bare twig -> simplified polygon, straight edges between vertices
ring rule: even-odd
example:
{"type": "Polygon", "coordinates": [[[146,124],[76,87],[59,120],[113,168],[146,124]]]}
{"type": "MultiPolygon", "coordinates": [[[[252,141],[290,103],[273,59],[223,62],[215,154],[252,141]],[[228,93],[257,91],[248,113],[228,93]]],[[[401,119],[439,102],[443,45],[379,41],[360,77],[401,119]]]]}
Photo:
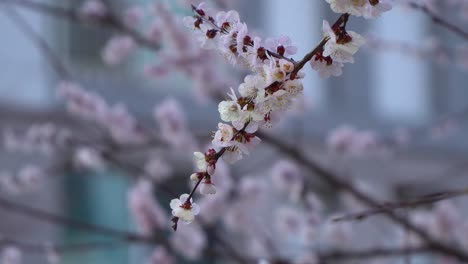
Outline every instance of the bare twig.
{"type": "Polygon", "coordinates": [[[446,29],[466,40],[468,41],[468,34],[465,30],[458,26],[449,22],[446,20],[441,16],[435,13],[426,6],[425,5],[412,2],[410,2],[409,5],[410,7],[421,11],[431,18],[433,22],[446,29]]]}
{"type": "Polygon", "coordinates": [[[122,241],[127,242],[145,244],[149,244],[151,245],[164,243],[164,240],[158,236],[146,236],[128,231],[124,231],[89,223],[62,216],[16,203],[0,197],[0,207],[4,209],[37,219],[45,222],[63,226],[67,226],[95,234],[100,234],[115,238],[122,241]]]}
{"type": "Polygon", "coordinates": [[[156,43],[147,38],[139,32],[133,29],[128,27],[119,20],[116,20],[114,16],[107,16],[91,20],[85,17],[76,10],[74,9],[61,7],[40,2],[27,0],[0,0],[0,3],[8,3],[13,4],[27,8],[36,11],[48,14],[52,16],[62,18],[79,23],[84,24],[96,25],[109,28],[130,36],[137,42],[144,46],[154,50],[159,50],[160,47],[159,43],[156,43]]]}
{"type": "MultiPolygon", "coordinates": [[[[283,153],[287,155],[312,172],[320,179],[337,189],[347,192],[370,207],[379,208],[377,207],[381,204],[365,193],[359,190],[351,184],[344,180],[333,172],[323,167],[313,160],[308,158],[297,149],[291,147],[285,143],[280,141],[268,134],[260,133],[262,139],[278,149],[283,153]]],[[[468,254],[456,246],[446,244],[437,240],[427,233],[427,231],[415,225],[406,218],[401,216],[390,210],[384,210],[382,213],[395,223],[406,229],[410,230],[424,240],[430,248],[439,253],[451,256],[463,261],[468,261],[468,254]]]]}
{"type": "Polygon", "coordinates": [[[0,237],[0,246],[5,245],[13,245],[28,253],[46,253],[50,250],[63,254],[66,253],[80,253],[89,251],[100,250],[106,248],[114,248],[125,244],[120,242],[96,241],[79,243],[57,244],[51,243],[49,242],[37,243],[22,241],[17,239],[6,237],[0,237]]]}
{"type": "Polygon", "coordinates": [[[34,43],[38,46],[42,53],[48,60],[53,68],[62,79],[66,80],[70,80],[72,79],[71,75],[66,67],[58,57],[52,50],[46,41],[38,34],[34,30],[15,9],[7,5],[5,5],[3,10],[5,15],[11,19],[24,33],[34,43]]]}
{"type": "Polygon", "coordinates": [[[412,200],[408,201],[398,202],[390,202],[382,204],[378,207],[360,212],[339,216],[333,219],[334,222],[345,221],[359,221],[375,215],[384,213],[387,211],[394,211],[398,209],[407,208],[414,208],[426,205],[433,204],[445,200],[468,195],[468,188],[463,188],[465,189],[447,191],[426,195],[417,199],[412,200]]]}

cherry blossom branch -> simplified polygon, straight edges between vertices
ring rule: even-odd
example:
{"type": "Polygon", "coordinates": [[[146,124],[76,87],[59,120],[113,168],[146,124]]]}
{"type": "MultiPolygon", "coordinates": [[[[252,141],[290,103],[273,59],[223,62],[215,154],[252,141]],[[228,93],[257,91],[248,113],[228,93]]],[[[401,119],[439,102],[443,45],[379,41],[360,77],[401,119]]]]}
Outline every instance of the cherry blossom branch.
{"type": "MultiPolygon", "coordinates": [[[[205,172],[201,172],[197,174],[198,179],[195,184],[190,193],[184,202],[181,206],[181,207],[191,209],[192,207],[192,203],[191,201],[193,196],[200,185],[205,178],[210,177],[209,173],[206,170],[205,172]]],[[[228,149],[228,147],[223,147],[218,151],[209,155],[211,157],[209,161],[212,163],[208,166],[215,166],[218,161],[228,149]]],[[[242,129],[238,131],[234,134],[230,140],[234,140],[238,136],[245,132],[245,130],[249,124],[249,122],[247,122],[242,129]]],[[[174,231],[176,231],[178,226],[179,217],[175,216],[171,219],[171,220],[173,224],[172,227],[174,231]]]]}
{"type": "MultiPolygon", "coordinates": [[[[125,170],[131,174],[137,173],[139,175],[146,175],[147,173],[142,169],[138,166],[131,164],[122,162],[117,159],[113,155],[109,154],[104,156],[116,166],[124,170],[125,170]]],[[[232,248],[230,244],[226,243],[216,232],[213,232],[212,235],[213,240],[217,242],[218,244],[222,246],[227,253],[229,255],[240,263],[247,263],[244,257],[240,255],[232,248]]],[[[173,196],[178,195],[167,186],[162,183],[158,183],[156,186],[157,188],[167,194],[173,196]]],[[[192,197],[197,188],[193,188],[191,193],[192,197]]],[[[178,220],[172,220],[176,226],[178,220]]],[[[199,179],[198,185],[201,183],[202,179],[199,179]]]]}
{"type": "Polygon", "coordinates": [[[72,79],[71,75],[66,67],[59,58],[52,50],[45,40],[38,34],[34,30],[15,9],[8,6],[3,7],[4,14],[12,20],[24,33],[32,42],[36,44],[41,51],[48,60],[53,68],[62,79],[66,80],[70,80],[72,79]]]}
{"type": "MultiPolygon", "coordinates": [[[[4,198],[0,197],[0,208],[1,208],[48,223],[75,228],[83,231],[115,238],[126,243],[156,245],[164,245],[168,248],[171,248],[166,239],[159,235],[155,234],[162,234],[158,232],[151,236],[147,236],[132,232],[119,230],[103,226],[92,224],[66,217],[36,209],[10,201],[4,198]]],[[[51,248],[59,252],[70,251],[78,251],[92,249],[95,247],[118,246],[116,242],[90,242],[86,243],[58,246],[51,245],[51,248]]],[[[227,254],[240,263],[249,263],[244,257],[240,255],[215,233],[213,238],[224,250],[227,254]]],[[[22,248],[23,246],[34,251],[43,251],[44,245],[42,248],[38,245],[10,240],[6,239],[5,243],[14,244],[22,248]]],[[[3,238],[0,238],[0,244],[3,244],[3,238]]]]}
{"type": "Polygon", "coordinates": [[[128,27],[114,16],[110,15],[106,15],[102,17],[97,17],[92,19],[92,20],[84,16],[78,10],[70,8],[65,8],[43,3],[34,1],[24,0],[0,0],[0,2],[13,4],[17,5],[36,11],[46,13],[53,16],[67,19],[76,22],[83,24],[94,24],[100,26],[107,27],[121,32],[132,37],[135,41],[141,44],[146,47],[153,49],[158,50],[160,49],[160,45],[149,39],[145,37],[139,32],[133,29],[128,27]]]}
{"type": "Polygon", "coordinates": [[[468,34],[465,30],[458,26],[449,22],[439,15],[423,4],[419,4],[414,2],[410,2],[409,5],[411,8],[422,11],[425,14],[431,18],[433,22],[446,29],[450,31],[464,39],[468,41],[468,34]]]}
{"type": "MultiPolygon", "coordinates": [[[[309,168],[314,171],[329,183],[335,186],[343,189],[348,191],[361,200],[365,201],[368,205],[376,205],[376,202],[362,193],[353,188],[352,186],[342,181],[338,178],[332,173],[330,173],[314,163],[309,163],[309,168]]],[[[440,245],[436,242],[433,242],[431,237],[430,237],[423,231],[415,227],[404,218],[400,218],[399,216],[395,215],[390,212],[386,212],[390,217],[392,219],[398,223],[406,227],[411,227],[412,230],[416,230],[419,235],[429,242],[431,246],[436,248],[440,251],[444,253],[453,255],[461,259],[467,259],[465,254],[457,249],[453,249],[448,247],[444,245],[440,245]]],[[[305,163],[306,166],[308,164],[307,159],[305,163]]]]}
{"type": "MultiPolygon", "coordinates": [[[[238,59],[243,60],[255,73],[258,68],[264,68],[264,78],[259,85],[260,92],[254,91],[253,95],[243,95],[238,99],[234,91],[230,95],[232,101],[222,101],[218,106],[222,121],[231,121],[234,127],[226,124],[220,123],[217,131],[213,140],[213,145],[222,148],[217,152],[213,149],[208,150],[205,154],[195,153],[197,166],[200,171],[192,174],[191,179],[197,183],[189,194],[183,194],[180,198],[171,200],[173,230],[177,230],[179,219],[189,222],[193,221],[194,217],[199,211],[198,205],[192,203],[192,197],[203,180],[202,194],[214,194],[216,191],[211,181],[211,177],[214,173],[217,161],[228,151],[233,152],[237,150],[236,157],[230,161],[234,162],[242,158],[242,152],[248,153],[248,145],[252,139],[258,139],[255,135],[260,122],[271,123],[271,115],[273,111],[278,111],[294,97],[301,92],[303,88],[301,82],[295,82],[298,72],[317,54],[322,51],[329,38],[325,37],[320,43],[297,64],[289,59],[283,59],[287,48],[282,45],[275,46],[277,53],[262,46],[260,38],[247,35],[248,30],[245,24],[240,23],[237,12],[218,12],[217,21],[201,7],[192,6],[194,16],[184,18],[184,23],[202,37],[202,46],[211,47],[221,38],[222,48],[232,64],[236,64],[238,59]],[[285,95],[281,103],[275,105],[274,98],[280,94],[285,95]],[[272,100],[270,106],[264,109],[255,106],[264,103],[268,106],[268,100],[272,100]],[[257,100],[257,94],[263,99],[257,100]],[[249,132],[245,130],[251,125],[249,132]],[[242,123],[242,129],[238,128],[242,123]]],[[[329,30],[340,35],[336,38],[344,44],[352,41],[345,28],[349,15],[344,13],[329,30]]],[[[253,75],[249,78],[257,78],[253,75]]]]}
{"type": "MultiPolygon", "coordinates": [[[[288,152],[292,156],[300,163],[318,176],[325,182],[337,188],[348,192],[366,204],[373,207],[379,204],[376,200],[359,190],[330,171],[313,161],[304,157],[299,151],[292,149],[286,145],[280,144],[276,146],[284,152],[288,152]]],[[[415,225],[406,218],[398,215],[390,211],[384,213],[392,220],[403,227],[415,233],[428,243],[434,250],[457,258],[461,260],[468,260],[468,255],[463,251],[457,248],[441,243],[435,239],[424,230],[415,225]]],[[[234,26],[235,30],[233,31],[236,37],[237,45],[233,49],[231,45],[226,52],[226,56],[237,56],[240,54],[244,56],[250,56],[249,59],[256,59],[257,56],[261,58],[261,53],[254,51],[249,53],[249,49],[245,47],[246,40],[253,39],[247,35],[246,25],[238,23],[237,13],[232,20],[238,24],[232,24],[229,15],[218,23],[227,23],[226,28],[230,29],[234,26]]],[[[334,38],[334,42],[324,55],[327,56],[337,52],[333,45],[342,45],[352,41],[356,37],[356,46],[359,47],[360,43],[360,36],[354,32],[348,32],[344,29],[347,21],[346,19],[341,27],[330,27],[329,24],[324,22],[324,30],[326,35],[334,38]]],[[[211,41],[217,37],[218,30],[207,28],[201,29],[200,24],[200,17],[206,16],[206,12],[201,8],[195,10],[197,14],[193,20],[186,20],[189,25],[193,23],[192,28],[199,31],[202,37],[205,34],[206,39],[202,39],[202,45],[215,44],[211,41]]],[[[178,200],[172,200],[171,207],[175,216],[182,215],[189,221],[193,220],[192,208],[185,208],[181,205],[182,209],[177,209],[182,202],[178,200]]],[[[236,121],[235,117],[231,120],[230,111],[232,103],[224,101],[223,108],[220,110],[223,121],[232,121],[236,121]]],[[[342,63],[354,61],[351,56],[358,50],[353,48],[353,53],[341,54],[345,56],[335,56],[331,59],[339,59],[342,63]]],[[[221,128],[217,133],[226,134],[229,130],[221,128]]],[[[383,9],[377,11],[384,11],[388,6],[382,5],[383,9]]],[[[221,45],[229,44],[229,42],[222,42],[221,45]]],[[[333,10],[336,12],[341,12],[341,10],[333,10]]],[[[258,47],[258,52],[262,49],[258,47]]],[[[355,10],[351,8],[350,11],[355,10]]],[[[230,62],[236,62],[235,60],[230,62]]]]}
{"type": "Polygon", "coordinates": [[[12,245],[19,248],[23,251],[27,251],[29,253],[43,253],[48,254],[48,252],[52,250],[54,252],[62,254],[67,253],[79,253],[83,252],[88,251],[100,250],[104,248],[114,248],[122,245],[122,243],[111,242],[103,241],[98,241],[78,243],[62,244],[56,244],[48,242],[40,243],[35,243],[22,241],[15,239],[7,237],[0,237],[0,245],[12,245]]]}
{"type": "MultiPolygon", "coordinates": [[[[19,21],[22,22],[21,27],[25,32],[39,47],[41,51],[47,55],[46,57],[60,77],[64,79],[71,79],[71,75],[63,64],[44,40],[32,30],[32,29],[24,20],[19,21]]],[[[122,169],[129,171],[131,175],[138,173],[153,182],[153,178],[146,171],[138,166],[128,163],[123,162],[112,153],[121,146],[112,140],[112,138],[108,138],[108,144],[111,150],[107,150],[99,148],[97,149],[102,153],[102,157],[116,166],[122,169]]],[[[213,234],[213,238],[217,241],[232,258],[237,260],[241,263],[245,263],[244,259],[233,249],[216,234],[213,234]]],[[[158,183],[158,188],[162,190],[167,194],[172,195],[176,195],[169,187],[162,183],[158,183]]],[[[218,158],[221,157],[225,150],[222,150],[219,154],[218,158]]],[[[92,144],[88,147],[96,148],[96,144],[92,144]]],[[[143,41],[141,44],[147,45],[148,41],[143,41]]],[[[120,28],[124,28],[124,25],[119,22],[120,28]]],[[[113,14],[113,20],[119,21],[113,14]]],[[[156,139],[159,144],[162,140],[156,139]]],[[[156,47],[150,46],[154,49],[156,47]]],[[[191,194],[195,191],[196,187],[191,194]]],[[[88,144],[91,142],[85,142],[88,144]]],[[[80,142],[81,145],[83,142],[80,142]]],[[[21,17],[17,18],[21,19],[21,17]]]]}
{"type": "Polygon", "coordinates": [[[10,201],[0,196],[0,207],[7,210],[50,223],[58,225],[71,227],[95,234],[100,234],[118,239],[125,242],[148,244],[152,244],[150,245],[165,243],[159,236],[147,236],[134,233],[128,231],[124,231],[85,222],[76,220],[74,219],[36,209],[10,201]]]}
{"type": "MultiPolygon", "coordinates": [[[[295,64],[295,68],[291,74],[292,77],[296,76],[299,71],[318,53],[322,51],[325,44],[329,41],[329,37],[324,37],[315,48],[305,55],[303,59],[295,64]]],[[[336,20],[332,27],[333,28],[337,28],[341,26],[344,30],[345,29],[347,22],[349,18],[349,14],[343,14],[336,20]]]]}
{"type": "Polygon", "coordinates": [[[404,208],[414,208],[422,206],[436,203],[440,201],[446,200],[468,195],[468,187],[463,189],[435,193],[423,196],[417,199],[412,200],[408,201],[396,202],[390,202],[382,204],[377,208],[362,211],[362,212],[353,213],[337,217],[332,219],[334,222],[345,221],[360,221],[372,216],[383,213],[387,211],[393,211],[404,208]]]}
{"type": "MultiPolygon", "coordinates": [[[[339,190],[347,192],[370,207],[377,208],[379,207],[380,203],[365,193],[359,190],[351,184],[347,182],[330,170],[326,169],[316,162],[306,156],[298,150],[277,139],[270,135],[263,133],[259,133],[263,140],[268,142],[282,152],[302,165],[311,172],[312,172],[320,179],[339,190]]],[[[454,246],[443,243],[438,241],[428,234],[426,230],[422,229],[411,222],[406,218],[401,216],[390,210],[383,210],[382,213],[395,223],[413,232],[423,239],[431,249],[438,252],[464,261],[468,261],[468,254],[459,248],[454,246]]]]}

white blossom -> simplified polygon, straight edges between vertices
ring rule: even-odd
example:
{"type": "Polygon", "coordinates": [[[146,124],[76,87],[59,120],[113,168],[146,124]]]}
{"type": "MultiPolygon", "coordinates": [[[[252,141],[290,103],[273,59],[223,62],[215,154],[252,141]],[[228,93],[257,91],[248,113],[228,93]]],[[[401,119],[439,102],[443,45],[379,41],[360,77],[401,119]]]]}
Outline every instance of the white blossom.
{"type": "Polygon", "coordinates": [[[337,13],[347,13],[358,17],[362,16],[366,18],[374,18],[379,16],[383,13],[388,11],[392,9],[392,4],[393,0],[377,0],[373,1],[365,0],[325,0],[329,3],[332,10],[337,13]]]}
{"type": "Polygon", "coordinates": [[[324,20],[322,29],[325,37],[329,37],[329,39],[324,46],[323,56],[327,57],[329,56],[335,61],[343,63],[353,63],[354,61],[353,56],[358,50],[365,42],[364,38],[356,32],[350,31],[345,31],[351,39],[343,41],[345,43],[339,43],[339,37],[335,33],[328,22],[324,20]]]}
{"type": "Polygon", "coordinates": [[[186,223],[191,223],[199,212],[199,206],[195,203],[193,203],[191,198],[189,203],[186,203],[187,200],[189,196],[189,194],[182,194],[179,199],[172,199],[170,203],[170,206],[172,210],[172,215],[179,218],[180,219],[186,223]]]}
{"type": "Polygon", "coordinates": [[[342,75],[342,73],[343,63],[331,60],[330,58],[330,61],[323,60],[325,59],[321,59],[313,58],[310,63],[312,68],[317,71],[320,77],[324,78],[328,78],[332,76],[336,77],[342,75]]]}
{"type": "Polygon", "coordinates": [[[200,152],[194,152],[194,161],[195,165],[199,171],[204,172],[207,170],[208,164],[206,160],[205,154],[204,154],[200,152]]]}
{"type": "Polygon", "coordinates": [[[205,180],[205,181],[201,183],[200,189],[200,193],[206,195],[216,194],[216,189],[213,183],[212,184],[210,179],[210,181],[205,180]]]}
{"type": "Polygon", "coordinates": [[[218,110],[220,114],[221,120],[225,121],[226,122],[236,121],[239,119],[240,115],[241,108],[239,104],[235,101],[221,101],[218,106],[218,110]]]}
{"type": "Polygon", "coordinates": [[[293,46],[292,43],[291,39],[287,36],[281,36],[281,37],[274,39],[270,38],[265,40],[265,47],[273,51],[285,56],[295,55],[297,51],[297,47],[293,46]]]}
{"type": "Polygon", "coordinates": [[[213,137],[212,143],[215,148],[227,147],[232,145],[231,140],[233,139],[234,133],[234,128],[231,126],[227,124],[221,123],[218,124],[218,129],[215,134],[214,139],[213,137]]]}

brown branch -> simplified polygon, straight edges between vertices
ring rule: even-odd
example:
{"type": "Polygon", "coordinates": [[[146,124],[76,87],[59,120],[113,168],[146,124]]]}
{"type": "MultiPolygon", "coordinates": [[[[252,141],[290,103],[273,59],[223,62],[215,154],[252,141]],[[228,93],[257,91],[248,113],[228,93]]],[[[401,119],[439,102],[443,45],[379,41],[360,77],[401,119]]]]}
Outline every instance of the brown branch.
{"type": "Polygon", "coordinates": [[[72,79],[71,75],[68,70],[56,54],[52,50],[46,41],[38,34],[34,30],[18,12],[13,8],[7,5],[3,9],[5,15],[10,18],[27,37],[34,43],[38,46],[42,53],[50,63],[53,68],[62,79],[66,80],[70,80],[72,79]]]}
{"type": "Polygon", "coordinates": [[[147,236],[127,231],[120,230],[93,224],[59,215],[47,212],[10,201],[0,196],[0,207],[7,210],[49,223],[74,228],[91,233],[103,235],[116,238],[117,239],[126,242],[154,245],[164,243],[164,240],[157,236],[147,236]]]}
{"type": "MultiPolygon", "coordinates": [[[[322,50],[323,50],[324,45],[328,42],[329,38],[328,37],[324,37],[315,48],[305,55],[303,59],[295,64],[295,67],[292,73],[291,72],[291,77],[294,78],[300,70],[304,67],[306,63],[310,61],[313,57],[315,55],[322,50]]],[[[341,26],[345,27],[349,18],[349,14],[342,14],[334,23],[332,27],[333,28],[337,28],[341,26]]]]}
{"type": "MultiPolygon", "coordinates": [[[[371,207],[378,208],[380,203],[365,193],[357,189],[351,184],[344,180],[333,172],[323,167],[313,160],[308,158],[301,152],[297,149],[292,147],[268,134],[260,133],[259,134],[264,141],[268,142],[283,153],[287,155],[312,172],[321,180],[339,190],[347,192],[365,204],[371,207]]],[[[411,231],[416,234],[425,241],[428,246],[435,251],[446,255],[451,256],[463,261],[468,261],[468,254],[456,246],[446,244],[438,241],[424,230],[412,223],[406,218],[399,215],[392,211],[384,210],[382,213],[386,215],[391,220],[402,227],[411,231]]]]}
{"type": "Polygon", "coordinates": [[[292,73],[290,74],[292,78],[296,78],[295,77],[300,70],[306,65],[306,63],[310,61],[313,57],[314,56],[323,49],[324,45],[328,42],[329,38],[325,37],[320,42],[315,48],[305,55],[303,59],[295,64],[295,67],[292,73]]]}
{"type": "Polygon", "coordinates": [[[407,208],[414,208],[426,205],[429,205],[445,200],[468,195],[468,187],[460,190],[453,190],[444,192],[440,192],[423,196],[418,199],[408,201],[398,202],[390,202],[382,204],[379,207],[371,209],[356,213],[353,213],[337,217],[332,219],[334,222],[345,221],[359,221],[364,219],[375,215],[384,213],[387,211],[394,211],[398,209],[407,208]]]}
{"type": "MultiPolygon", "coordinates": [[[[348,192],[369,206],[374,207],[378,207],[379,203],[336,175],[332,172],[322,167],[322,166],[307,158],[299,151],[281,142],[276,140],[270,136],[263,134],[262,138],[266,141],[270,141],[271,145],[279,149],[316,174],[320,179],[337,188],[348,192]]],[[[407,219],[387,210],[383,213],[396,223],[410,230],[418,235],[425,240],[430,248],[440,253],[452,256],[463,261],[468,261],[468,255],[458,248],[441,243],[432,238],[425,230],[421,229],[410,222],[407,219]]],[[[90,21],[85,21],[73,10],[58,8],[25,0],[0,0],[4,2],[9,2],[17,4],[36,10],[84,23],[90,21]]],[[[111,27],[117,30],[123,31],[131,35],[136,33],[125,28],[120,28],[120,25],[110,18],[97,21],[97,24],[111,27]]],[[[140,38],[134,36],[136,42],[144,46],[154,49],[159,49],[158,45],[155,46],[152,42],[148,43],[144,37],[140,38]]],[[[460,33],[456,28],[448,27],[456,32],[460,33]]]]}
{"type": "Polygon", "coordinates": [[[411,2],[410,1],[409,5],[411,8],[422,11],[424,13],[431,18],[433,22],[446,29],[457,35],[462,38],[468,41],[468,32],[467,32],[463,29],[457,25],[451,23],[446,20],[441,16],[437,14],[428,8],[427,6],[411,2]]]}
{"type": "Polygon", "coordinates": [[[98,19],[91,20],[87,18],[82,16],[77,10],[69,8],[65,8],[39,2],[27,0],[0,0],[0,3],[7,3],[17,5],[35,11],[48,14],[52,16],[66,19],[75,22],[82,24],[96,25],[109,28],[130,36],[138,43],[148,48],[159,51],[160,47],[159,43],[156,43],[147,38],[139,32],[133,29],[128,27],[114,16],[109,15],[98,19]]]}
{"type": "Polygon", "coordinates": [[[99,250],[105,248],[114,248],[123,245],[123,243],[112,242],[102,241],[97,241],[80,243],[58,244],[51,243],[49,242],[37,243],[22,241],[13,238],[5,237],[0,237],[0,246],[7,245],[12,245],[19,248],[23,251],[30,253],[47,253],[48,250],[52,250],[58,253],[64,254],[65,253],[82,253],[80,252],[99,250]]]}

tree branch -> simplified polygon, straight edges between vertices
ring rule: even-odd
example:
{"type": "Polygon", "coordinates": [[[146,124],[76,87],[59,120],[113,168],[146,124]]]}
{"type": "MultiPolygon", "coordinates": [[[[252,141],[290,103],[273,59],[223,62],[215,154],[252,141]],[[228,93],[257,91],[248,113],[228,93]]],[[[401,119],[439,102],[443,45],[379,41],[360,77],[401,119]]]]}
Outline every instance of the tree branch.
{"type": "Polygon", "coordinates": [[[160,50],[160,45],[152,41],[144,36],[139,32],[128,27],[119,20],[115,19],[115,17],[110,15],[99,19],[90,20],[82,16],[77,10],[69,8],[65,8],[48,4],[33,1],[25,0],[0,0],[0,3],[8,3],[17,5],[35,11],[47,14],[56,17],[62,18],[82,24],[87,24],[96,25],[113,29],[122,33],[130,36],[137,42],[146,47],[155,50],[160,50]]]}
{"type": "Polygon", "coordinates": [[[0,207],[7,210],[49,223],[57,225],[70,227],[85,231],[90,233],[103,235],[116,238],[117,239],[125,242],[145,244],[155,245],[156,244],[165,244],[164,240],[157,236],[146,236],[139,234],[115,229],[85,222],[47,212],[16,203],[0,197],[0,207]]]}
{"type": "MultiPolygon", "coordinates": [[[[315,174],[318,178],[339,190],[347,192],[370,207],[378,208],[380,204],[370,196],[354,187],[354,186],[343,179],[330,170],[326,169],[314,161],[308,158],[298,150],[278,140],[272,136],[264,133],[258,133],[264,141],[268,142],[273,146],[281,151],[315,174]]],[[[423,229],[415,225],[406,218],[398,215],[394,212],[389,210],[384,210],[382,213],[395,223],[413,232],[425,241],[430,248],[442,254],[452,256],[463,261],[468,261],[468,254],[456,246],[446,244],[436,240],[423,229]]]]}
{"type": "Polygon", "coordinates": [[[339,216],[333,219],[334,222],[345,221],[359,221],[375,215],[384,213],[387,211],[394,211],[398,209],[407,208],[413,208],[436,203],[445,200],[468,195],[468,187],[463,189],[435,193],[423,196],[418,199],[408,201],[398,202],[390,202],[382,204],[378,207],[360,212],[339,216]]]}
{"type": "Polygon", "coordinates": [[[431,18],[433,22],[457,35],[467,41],[468,41],[468,32],[465,31],[460,27],[447,21],[441,16],[435,13],[429,9],[429,8],[422,4],[418,4],[410,1],[409,5],[411,8],[422,11],[424,13],[431,18]]]}

